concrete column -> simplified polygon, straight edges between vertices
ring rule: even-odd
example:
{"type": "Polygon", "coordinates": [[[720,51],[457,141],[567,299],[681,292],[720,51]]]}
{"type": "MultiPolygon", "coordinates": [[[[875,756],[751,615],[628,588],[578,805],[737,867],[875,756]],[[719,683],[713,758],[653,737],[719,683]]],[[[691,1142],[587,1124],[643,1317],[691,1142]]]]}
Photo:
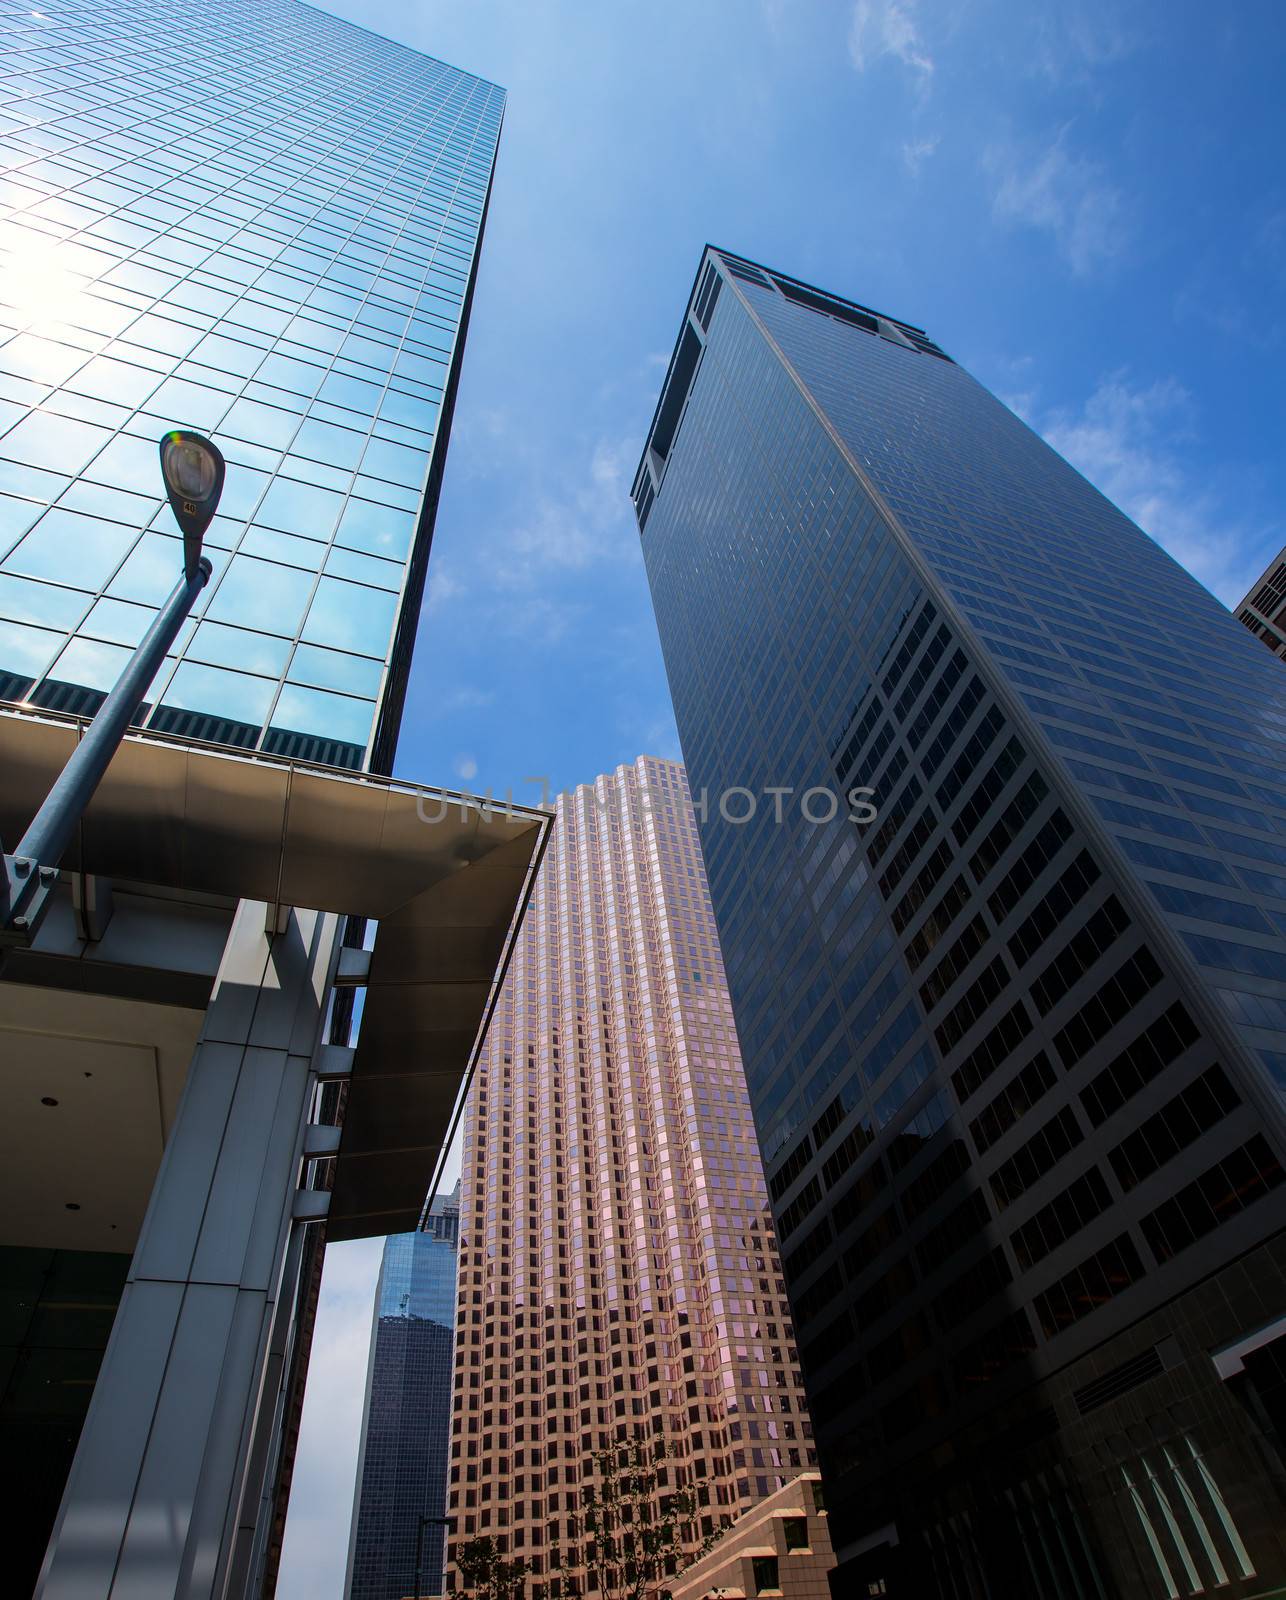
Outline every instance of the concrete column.
{"type": "Polygon", "coordinates": [[[35,1596],[43,1600],[233,1600],[229,1577],[232,1556],[240,1508],[256,1493],[247,1478],[263,1451],[260,1411],[277,1403],[271,1373],[277,1303],[295,1287],[285,1280],[292,1213],[315,1078],[313,1068],[338,951],[339,918],[293,909],[282,933],[266,933],[264,905],[243,901],[237,913],[136,1250],[35,1596]]]}

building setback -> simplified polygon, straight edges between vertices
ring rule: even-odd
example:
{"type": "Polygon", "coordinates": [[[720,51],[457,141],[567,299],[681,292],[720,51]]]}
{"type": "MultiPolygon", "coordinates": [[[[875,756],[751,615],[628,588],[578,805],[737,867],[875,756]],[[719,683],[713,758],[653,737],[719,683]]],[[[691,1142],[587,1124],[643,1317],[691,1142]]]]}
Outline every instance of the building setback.
{"type": "Polygon", "coordinates": [[[347,1600],[400,1600],[409,1595],[438,1595],[442,1591],[448,1443],[451,1415],[459,1203],[459,1185],[451,1196],[434,1198],[422,1230],[387,1238],[377,1290],[348,1566],[347,1600]]]}
{"type": "Polygon", "coordinates": [[[467,1104],[462,1169],[459,1295],[449,1497],[452,1548],[484,1536],[534,1567],[533,1595],[587,1594],[581,1464],[591,1453],[639,1436],[668,1445],[666,1488],[688,1485],[697,1496],[696,1519],[679,1557],[813,1463],[810,1427],[693,815],[682,766],[646,757],[559,798],[554,831],[467,1104]]]}
{"type": "Polygon", "coordinates": [[[1252,587],[1236,610],[1237,618],[1276,655],[1286,659],[1286,548],[1284,548],[1252,587]]]}
{"type": "Polygon", "coordinates": [[[767,1592],[781,1595],[783,1600],[829,1600],[828,1574],[835,1564],[819,1474],[806,1473],[743,1514],[708,1553],[682,1573],[672,1586],[672,1600],[732,1600],[767,1592]]]}
{"type": "Polygon", "coordinates": [[[633,490],[644,553],[693,794],[709,791],[702,843],[818,1437],[841,1594],[1172,1597],[1180,1593],[1260,1594],[1286,1581],[1282,1384],[1286,1323],[1282,1093],[1286,1086],[1286,682],[1233,616],[917,328],[713,249],[704,254],[633,490]],[[863,825],[825,794],[872,788],[877,819],[863,825]],[[1176,623],[1162,633],[1140,624],[1160,609],[1176,623]]]}

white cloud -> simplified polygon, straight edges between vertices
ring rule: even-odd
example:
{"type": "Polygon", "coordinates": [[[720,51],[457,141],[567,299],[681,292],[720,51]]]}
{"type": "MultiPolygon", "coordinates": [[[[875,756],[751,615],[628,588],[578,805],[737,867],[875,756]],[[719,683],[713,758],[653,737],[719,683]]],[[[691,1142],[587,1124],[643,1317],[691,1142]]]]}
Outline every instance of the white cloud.
{"type": "Polygon", "coordinates": [[[934,64],[924,45],[914,16],[915,0],[857,0],[850,25],[848,48],[854,67],[861,73],[876,59],[890,55],[927,79],[933,74],[934,64]]]}
{"type": "Polygon", "coordinates": [[[478,769],[478,763],[472,755],[465,754],[456,758],[454,765],[456,773],[460,778],[467,781],[476,777],[478,769]]]}
{"type": "Polygon", "coordinates": [[[277,1594],[280,1600],[342,1600],[376,1285],[384,1240],[372,1239],[327,1247],[277,1594]]]}
{"type": "Polygon", "coordinates": [[[924,138],[903,142],[902,153],[904,163],[913,177],[917,176],[925,161],[937,150],[940,139],[936,136],[932,138],[924,138]]]}
{"type": "Polygon", "coordinates": [[[790,17],[787,0],[759,0],[760,13],[767,29],[774,36],[780,35],[789,25],[790,17]]]}
{"type": "Polygon", "coordinates": [[[529,594],[518,603],[508,603],[498,608],[492,615],[492,624],[507,637],[523,641],[537,649],[553,647],[572,634],[585,619],[587,606],[580,601],[569,597],[555,598],[540,594],[529,594]]]}
{"type": "Polygon", "coordinates": [[[1131,231],[1125,198],[1096,162],[1069,153],[1066,126],[1050,146],[1034,157],[1011,150],[993,147],[983,159],[997,183],[992,206],[997,220],[1020,224],[1049,233],[1074,273],[1084,277],[1114,261],[1129,245],[1131,231]]]}
{"type": "Polygon", "coordinates": [[[430,564],[425,602],[425,611],[439,611],[451,601],[466,592],[466,586],[454,577],[440,559],[436,565],[430,564]]]}
{"type": "Polygon", "coordinates": [[[1226,604],[1237,604],[1263,564],[1256,553],[1280,543],[1280,530],[1248,527],[1245,520],[1226,510],[1219,497],[1186,462],[1184,445],[1193,439],[1193,405],[1189,394],[1175,379],[1163,379],[1146,386],[1132,384],[1125,372],[1106,377],[1079,412],[1057,411],[1046,415],[1039,427],[1046,440],[1226,604]]]}
{"type": "Polygon", "coordinates": [[[551,569],[583,569],[602,561],[639,560],[638,542],[633,530],[629,494],[639,449],[637,439],[598,441],[583,477],[558,496],[542,496],[524,523],[499,539],[495,557],[494,578],[499,585],[517,589],[533,589],[547,583],[551,569]]]}
{"type": "Polygon", "coordinates": [[[1286,206],[1264,211],[1256,220],[1247,212],[1236,258],[1231,258],[1223,240],[1217,236],[1191,257],[1187,279],[1175,292],[1175,316],[1181,320],[1197,320],[1213,328],[1224,339],[1252,344],[1258,357],[1280,345],[1286,335],[1286,316],[1283,312],[1282,288],[1286,288],[1286,206]]]}
{"type": "Polygon", "coordinates": [[[460,712],[486,709],[496,702],[496,690],[485,689],[477,685],[464,684],[438,697],[434,702],[432,710],[438,714],[445,715],[460,712]]]}
{"type": "Polygon", "coordinates": [[[1003,392],[997,391],[997,397],[1012,411],[1031,427],[1039,427],[1035,417],[1035,395],[1029,391],[1015,391],[1003,392]]]}
{"type": "Polygon", "coordinates": [[[642,750],[646,753],[663,759],[682,761],[682,752],[672,715],[653,718],[648,726],[645,737],[642,742],[642,750]]]}
{"type": "Polygon", "coordinates": [[[1128,57],[1143,42],[1132,18],[1127,25],[1116,6],[1075,4],[1072,0],[1063,0],[1062,4],[1034,18],[1036,33],[1033,62],[1037,70],[1055,82],[1085,78],[1128,57]]]}

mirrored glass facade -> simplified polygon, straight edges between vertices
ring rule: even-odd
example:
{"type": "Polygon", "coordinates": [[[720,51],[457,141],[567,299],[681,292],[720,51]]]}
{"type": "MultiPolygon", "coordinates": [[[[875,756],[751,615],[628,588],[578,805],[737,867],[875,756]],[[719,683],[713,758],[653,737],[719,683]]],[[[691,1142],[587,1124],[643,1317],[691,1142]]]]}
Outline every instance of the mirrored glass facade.
{"type": "Polygon", "coordinates": [[[423,1230],[386,1239],[377,1293],[346,1591],[347,1600],[401,1600],[407,1596],[440,1594],[442,1587],[448,1434],[451,1416],[459,1201],[458,1185],[454,1195],[435,1197],[423,1230]]]}
{"type": "Polygon", "coordinates": [[[718,251],[704,256],[633,492],[690,782],[703,807],[702,842],[827,1485],[840,1594],[1034,1597],[1256,1593],[1286,1580],[1280,1378],[1286,1318],[1283,1092],[1286,1088],[1286,692],[1279,666],[1208,593],[917,328],[718,251]]]}
{"type": "Polygon", "coordinates": [[[504,100],[500,88],[292,0],[233,0],[203,9],[165,0],[56,1],[43,9],[0,5],[0,696],[92,713],[178,576],[180,544],[159,476],[158,441],[167,428],[189,426],[214,437],[230,464],[220,511],[205,539],[215,574],[152,690],[143,721],[154,728],[348,766],[388,767],[400,712],[504,100]]]}

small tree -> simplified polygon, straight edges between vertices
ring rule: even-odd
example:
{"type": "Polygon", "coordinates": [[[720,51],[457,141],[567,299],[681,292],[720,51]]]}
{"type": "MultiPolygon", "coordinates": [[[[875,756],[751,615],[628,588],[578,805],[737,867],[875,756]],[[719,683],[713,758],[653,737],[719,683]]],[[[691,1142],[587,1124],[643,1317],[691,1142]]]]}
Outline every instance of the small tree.
{"type": "Polygon", "coordinates": [[[691,1539],[697,1500],[691,1490],[665,1487],[659,1464],[672,1454],[664,1441],[652,1445],[638,1441],[595,1452],[582,1471],[582,1520],[586,1538],[585,1561],[604,1600],[641,1600],[655,1591],[665,1573],[667,1557],[679,1555],[685,1536],[691,1539]]]}
{"type": "Polygon", "coordinates": [[[482,1537],[470,1541],[461,1546],[456,1555],[456,1565],[465,1593],[479,1600],[520,1600],[525,1593],[526,1579],[530,1569],[527,1562],[520,1559],[508,1560],[500,1552],[492,1538],[482,1537]]]}

